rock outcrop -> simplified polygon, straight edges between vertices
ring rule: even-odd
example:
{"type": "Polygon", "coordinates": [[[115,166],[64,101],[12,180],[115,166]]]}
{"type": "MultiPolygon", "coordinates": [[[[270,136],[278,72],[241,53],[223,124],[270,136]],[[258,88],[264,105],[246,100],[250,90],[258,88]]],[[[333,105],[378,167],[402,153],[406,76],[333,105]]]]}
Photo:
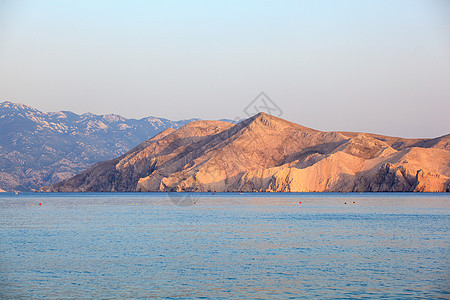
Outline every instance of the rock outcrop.
{"type": "Polygon", "coordinates": [[[450,166],[449,135],[434,139],[404,139],[361,133],[323,132],[304,127],[270,115],[261,113],[235,125],[227,122],[215,121],[200,121],[192,122],[177,130],[168,129],[116,159],[99,163],[72,178],[42,189],[51,192],[115,192],[138,191],[180,192],[184,191],[203,192],[360,192],[416,191],[421,192],[447,192],[450,187],[450,166]]]}

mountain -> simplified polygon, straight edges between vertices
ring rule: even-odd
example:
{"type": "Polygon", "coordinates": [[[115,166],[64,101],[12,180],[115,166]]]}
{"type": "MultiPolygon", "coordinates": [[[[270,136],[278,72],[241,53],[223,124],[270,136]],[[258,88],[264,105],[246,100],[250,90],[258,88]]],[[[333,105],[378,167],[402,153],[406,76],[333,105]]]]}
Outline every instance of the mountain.
{"type": "Polygon", "coordinates": [[[407,139],[370,134],[342,132],[323,132],[304,127],[264,113],[260,113],[237,124],[218,121],[200,121],[192,122],[178,129],[167,129],[154,137],[144,142],[120,157],[99,163],[71,178],[43,189],[52,192],[107,192],[145,191],[245,192],[357,192],[406,191],[437,192],[450,191],[450,135],[432,139],[407,139]]]}
{"type": "Polygon", "coordinates": [[[89,113],[79,115],[69,111],[54,112],[46,113],[23,104],[4,102],[0,104],[0,189],[8,191],[18,190],[25,191],[38,188],[44,185],[48,185],[71,177],[97,162],[113,158],[123,154],[134,146],[168,128],[178,128],[196,119],[173,121],[161,118],[149,117],[138,120],[134,119],[127,119],[118,115],[97,115],[89,113]]]}

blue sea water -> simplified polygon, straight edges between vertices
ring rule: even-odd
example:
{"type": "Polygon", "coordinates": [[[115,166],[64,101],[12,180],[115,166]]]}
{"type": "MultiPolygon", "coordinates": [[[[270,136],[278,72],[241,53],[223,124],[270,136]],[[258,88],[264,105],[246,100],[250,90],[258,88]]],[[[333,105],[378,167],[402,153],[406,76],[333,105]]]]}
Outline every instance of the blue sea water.
{"type": "Polygon", "coordinates": [[[160,193],[13,194],[1,193],[0,198],[0,299],[55,298],[208,298],[214,299],[361,298],[411,298],[450,299],[450,195],[446,194],[274,194],[196,194],[192,199],[183,194],[172,195],[160,193]]]}

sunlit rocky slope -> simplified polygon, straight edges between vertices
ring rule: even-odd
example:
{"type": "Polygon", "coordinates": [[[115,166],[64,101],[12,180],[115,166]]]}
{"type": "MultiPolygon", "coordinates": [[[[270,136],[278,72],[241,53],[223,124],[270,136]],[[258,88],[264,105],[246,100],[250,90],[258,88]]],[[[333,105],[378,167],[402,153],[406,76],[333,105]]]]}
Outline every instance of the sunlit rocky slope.
{"type": "Polygon", "coordinates": [[[407,139],[360,133],[323,132],[304,127],[266,114],[261,113],[235,125],[230,123],[218,121],[198,121],[190,123],[177,130],[168,129],[141,144],[124,155],[117,158],[99,163],[72,178],[43,189],[51,192],[167,191],[230,192],[234,191],[251,192],[350,192],[369,191],[373,192],[392,191],[444,192],[450,189],[450,135],[432,139],[407,139]]]}

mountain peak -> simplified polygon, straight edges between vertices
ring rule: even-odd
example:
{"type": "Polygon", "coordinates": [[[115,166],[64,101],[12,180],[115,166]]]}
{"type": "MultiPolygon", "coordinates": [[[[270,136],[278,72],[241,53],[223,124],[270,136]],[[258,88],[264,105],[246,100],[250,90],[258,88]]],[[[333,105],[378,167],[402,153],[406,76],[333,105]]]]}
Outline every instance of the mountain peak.
{"type": "Polygon", "coordinates": [[[248,127],[252,129],[261,128],[261,129],[268,128],[275,130],[279,130],[290,129],[297,130],[303,132],[319,132],[319,131],[306,127],[300,125],[286,120],[263,112],[259,112],[259,113],[241,122],[243,127],[248,127]]]}
{"type": "Polygon", "coordinates": [[[30,106],[20,103],[16,103],[8,101],[5,101],[0,103],[0,108],[10,109],[17,110],[27,110],[38,111],[38,110],[30,106]]]}

